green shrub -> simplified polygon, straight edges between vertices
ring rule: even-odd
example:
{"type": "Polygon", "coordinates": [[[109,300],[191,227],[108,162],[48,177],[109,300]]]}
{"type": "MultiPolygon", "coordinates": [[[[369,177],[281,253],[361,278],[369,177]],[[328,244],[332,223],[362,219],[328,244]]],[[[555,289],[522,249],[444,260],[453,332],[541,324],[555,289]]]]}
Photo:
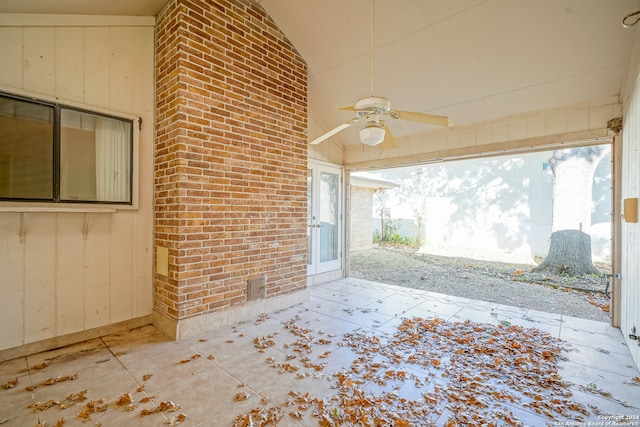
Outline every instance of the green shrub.
{"type": "Polygon", "coordinates": [[[383,227],[383,232],[381,233],[377,229],[374,233],[373,239],[374,243],[383,244],[393,244],[416,247],[417,245],[417,239],[401,235],[398,231],[399,229],[399,220],[386,220],[383,227]]]}

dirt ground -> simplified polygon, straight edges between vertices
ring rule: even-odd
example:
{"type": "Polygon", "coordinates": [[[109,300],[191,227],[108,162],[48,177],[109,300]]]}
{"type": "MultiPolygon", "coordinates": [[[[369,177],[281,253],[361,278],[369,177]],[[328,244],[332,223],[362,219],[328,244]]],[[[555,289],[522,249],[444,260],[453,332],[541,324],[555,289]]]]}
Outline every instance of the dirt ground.
{"type": "Polygon", "coordinates": [[[531,273],[532,265],[516,264],[423,254],[409,248],[401,247],[380,246],[372,249],[353,252],[350,255],[350,267],[349,276],[406,287],[537,310],[605,322],[609,322],[609,299],[604,293],[606,285],[604,279],[594,276],[575,278],[537,273],[531,273]]]}

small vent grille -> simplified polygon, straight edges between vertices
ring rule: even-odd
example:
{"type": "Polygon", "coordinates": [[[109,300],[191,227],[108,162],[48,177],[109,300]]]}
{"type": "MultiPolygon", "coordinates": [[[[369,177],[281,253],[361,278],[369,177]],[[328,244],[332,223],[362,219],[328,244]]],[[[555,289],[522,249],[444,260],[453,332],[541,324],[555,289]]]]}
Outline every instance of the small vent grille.
{"type": "Polygon", "coordinates": [[[265,285],[266,281],[264,277],[259,278],[248,279],[248,288],[247,292],[249,301],[252,300],[260,299],[265,297],[265,285]]]}

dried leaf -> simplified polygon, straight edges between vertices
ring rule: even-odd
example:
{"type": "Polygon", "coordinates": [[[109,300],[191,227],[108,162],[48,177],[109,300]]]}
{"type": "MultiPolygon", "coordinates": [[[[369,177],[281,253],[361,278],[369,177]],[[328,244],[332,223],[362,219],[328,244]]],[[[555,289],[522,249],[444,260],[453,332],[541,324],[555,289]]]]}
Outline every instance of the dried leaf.
{"type": "Polygon", "coordinates": [[[51,399],[39,405],[34,409],[39,412],[40,412],[48,409],[54,406],[60,405],[60,401],[52,399],[51,399]]]}
{"type": "Polygon", "coordinates": [[[115,402],[117,406],[122,406],[131,404],[133,400],[132,399],[132,395],[129,393],[125,393],[117,398],[115,402]]]}
{"type": "Polygon", "coordinates": [[[32,369],[37,370],[41,370],[49,366],[51,362],[45,361],[44,362],[37,364],[29,368],[32,369]]]}
{"type": "Polygon", "coordinates": [[[160,412],[160,409],[157,407],[155,407],[151,409],[146,408],[140,411],[140,416],[146,416],[160,412]]]}
{"type": "Polygon", "coordinates": [[[56,384],[60,382],[71,381],[77,379],[78,375],[78,373],[74,373],[76,374],[68,375],[62,375],[55,378],[49,378],[42,383],[40,384],[45,385],[52,385],[56,384]]]}
{"type": "Polygon", "coordinates": [[[636,376],[623,381],[624,384],[631,385],[640,386],[640,377],[638,376],[636,376]]]}
{"type": "Polygon", "coordinates": [[[247,392],[240,392],[235,395],[234,398],[235,401],[243,401],[247,399],[251,396],[251,394],[247,392]]]}
{"type": "Polygon", "coordinates": [[[180,409],[180,406],[171,401],[161,401],[159,405],[160,411],[165,412],[163,411],[167,411],[172,412],[177,410],[180,409]]]}
{"type": "Polygon", "coordinates": [[[140,416],[145,416],[161,412],[172,412],[177,410],[181,407],[175,404],[171,401],[162,401],[159,405],[153,408],[147,408],[140,411],[140,416]]]}
{"type": "Polygon", "coordinates": [[[175,417],[170,420],[165,420],[164,424],[175,426],[186,420],[186,414],[182,413],[180,413],[175,417]]]}
{"type": "Polygon", "coordinates": [[[246,415],[244,418],[240,427],[253,427],[253,423],[251,419],[250,415],[246,415]]]}
{"type": "Polygon", "coordinates": [[[70,402],[82,402],[86,400],[86,396],[87,390],[83,390],[77,393],[73,393],[69,395],[65,398],[65,401],[70,402]]]}
{"type": "Polygon", "coordinates": [[[14,379],[10,380],[2,385],[3,388],[6,389],[14,388],[17,384],[18,383],[18,379],[17,377],[14,379]]]}
{"type": "Polygon", "coordinates": [[[290,416],[295,419],[299,419],[303,418],[304,414],[300,411],[291,411],[293,412],[289,412],[289,416],[290,416]]]}
{"type": "Polygon", "coordinates": [[[82,411],[77,415],[78,417],[83,419],[86,420],[90,419],[90,414],[94,412],[92,409],[88,409],[88,408],[82,411]]]}

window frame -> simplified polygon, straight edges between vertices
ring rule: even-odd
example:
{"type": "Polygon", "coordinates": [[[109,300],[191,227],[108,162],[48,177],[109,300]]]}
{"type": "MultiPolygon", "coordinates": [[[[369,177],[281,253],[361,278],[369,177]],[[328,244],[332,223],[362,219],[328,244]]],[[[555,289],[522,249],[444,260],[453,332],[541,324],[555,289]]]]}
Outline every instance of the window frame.
{"type": "Polygon", "coordinates": [[[57,102],[35,97],[7,92],[0,89],[0,96],[10,99],[53,108],[53,129],[52,142],[53,146],[52,185],[53,194],[51,199],[37,199],[0,197],[0,211],[18,211],[22,212],[33,211],[87,211],[114,212],[121,209],[138,209],[138,162],[140,130],[142,121],[140,117],[96,108],[57,102]],[[129,143],[129,172],[128,176],[129,200],[124,202],[120,201],[85,200],[70,200],[61,198],[61,148],[62,110],[67,110],[130,123],[129,143]]]}

